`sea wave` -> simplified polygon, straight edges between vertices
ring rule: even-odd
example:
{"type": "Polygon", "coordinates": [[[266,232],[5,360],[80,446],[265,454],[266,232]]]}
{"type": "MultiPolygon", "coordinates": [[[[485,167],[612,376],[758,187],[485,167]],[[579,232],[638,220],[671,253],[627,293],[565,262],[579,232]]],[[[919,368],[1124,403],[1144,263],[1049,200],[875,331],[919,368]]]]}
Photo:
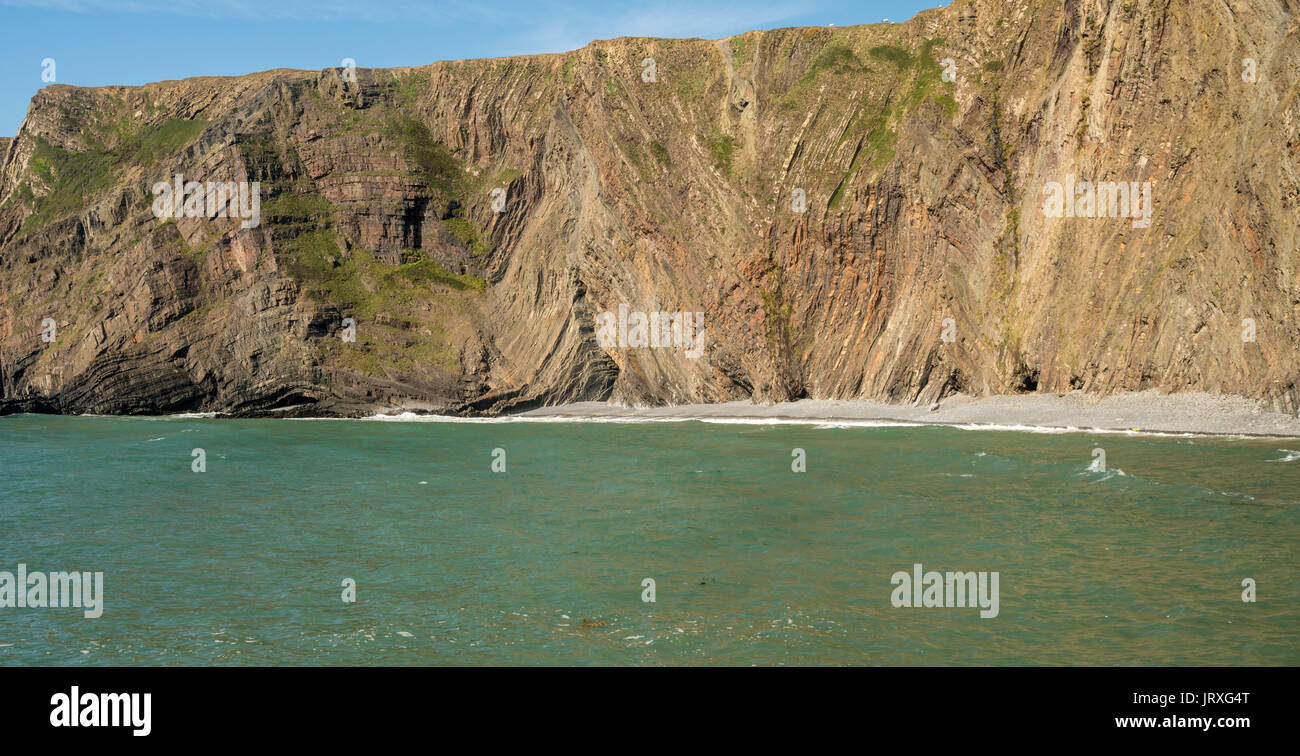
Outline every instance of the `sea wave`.
{"type": "Polygon", "coordinates": [[[359,419],[367,421],[487,424],[510,423],[600,423],[623,424],[655,422],[681,422],[701,418],[679,417],[624,417],[602,416],[524,416],[520,415],[488,417],[469,417],[423,414],[405,412],[394,414],[376,414],[359,419]]]}
{"type": "Polygon", "coordinates": [[[1077,433],[1150,437],[1189,438],[1206,437],[1225,438],[1231,440],[1247,439],[1252,437],[1238,434],[1230,435],[1211,433],[1156,431],[1137,429],[1112,429],[1093,427],[1067,426],[1040,426],[1015,424],[969,423],[954,424],[934,423],[940,425],[947,425],[964,430],[985,430],[1056,434],[1077,433]]]}
{"type": "MultiPolygon", "coordinates": [[[[949,427],[963,430],[1066,434],[1073,433],[1182,438],[1211,437],[1246,440],[1250,436],[1187,432],[1151,431],[1139,429],[1113,429],[1073,426],[1045,426],[1022,424],[939,422],[928,420],[901,420],[882,418],[844,418],[684,415],[666,416],[585,414],[515,415],[489,417],[470,417],[402,412],[387,414],[379,413],[358,419],[367,421],[488,424],[503,423],[582,423],[631,424],[696,422],[725,425],[787,425],[810,426],[816,429],[882,428],[895,427],[949,427]]],[[[294,418],[308,420],[337,418],[294,418]]]]}
{"type": "Polygon", "coordinates": [[[692,419],[702,422],[716,424],[761,425],[810,425],[817,429],[836,429],[856,427],[910,427],[924,425],[920,423],[879,419],[848,419],[800,418],[728,417],[697,417],[692,419]]]}
{"type": "Polygon", "coordinates": [[[543,416],[529,416],[525,414],[514,414],[504,417],[460,417],[447,414],[418,414],[414,412],[401,412],[394,414],[373,414],[360,420],[388,422],[458,422],[481,423],[514,422],[584,422],[613,423],[617,425],[638,425],[649,422],[706,422],[715,425],[808,425],[824,429],[845,429],[849,427],[920,427],[933,424],[895,420],[871,420],[852,418],[839,418],[832,420],[822,417],[722,417],[700,416],[611,416],[607,414],[586,414],[579,416],[572,414],[547,414],[543,416]]]}
{"type": "Polygon", "coordinates": [[[1073,426],[1042,426],[1011,424],[973,423],[953,423],[950,427],[966,430],[976,430],[1009,431],[1057,434],[1086,432],[1094,429],[1085,429],[1073,426]]]}

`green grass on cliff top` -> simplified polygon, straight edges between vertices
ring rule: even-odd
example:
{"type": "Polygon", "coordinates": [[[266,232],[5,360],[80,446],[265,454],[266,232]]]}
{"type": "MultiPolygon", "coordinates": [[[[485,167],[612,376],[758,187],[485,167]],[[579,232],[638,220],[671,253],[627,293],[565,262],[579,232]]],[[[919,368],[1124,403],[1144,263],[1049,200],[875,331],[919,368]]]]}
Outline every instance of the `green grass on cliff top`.
{"type": "Polygon", "coordinates": [[[914,51],[891,45],[876,45],[866,51],[870,58],[885,64],[886,72],[878,72],[862,63],[850,47],[841,42],[830,42],[817,56],[807,71],[789,90],[781,102],[782,107],[795,108],[806,104],[805,100],[812,95],[814,85],[827,76],[858,75],[902,79],[901,86],[887,86],[883,83],[868,88],[855,106],[856,110],[845,133],[845,137],[865,134],[854,153],[849,165],[836,184],[828,204],[832,210],[839,206],[854,177],[864,166],[875,172],[894,158],[897,132],[890,126],[895,120],[906,116],[927,99],[935,101],[950,119],[956,114],[958,105],[948,92],[952,85],[942,81],[942,68],[934,58],[934,49],[943,43],[943,39],[927,39],[914,51]],[[882,99],[875,93],[885,90],[891,94],[882,99]]]}
{"type": "Polygon", "coordinates": [[[124,118],[96,125],[83,131],[82,136],[88,148],[83,151],[72,151],[55,146],[40,136],[35,137],[35,149],[29,163],[29,171],[50,190],[42,197],[33,196],[29,187],[22,200],[33,212],[20,227],[19,235],[32,233],[53,221],[84,210],[92,200],[110,190],[125,168],[132,165],[149,169],[164,158],[175,154],[192,141],[209,125],[209,121],[173,119],[151,126],[140,126],[135,122],[124,118]]]}

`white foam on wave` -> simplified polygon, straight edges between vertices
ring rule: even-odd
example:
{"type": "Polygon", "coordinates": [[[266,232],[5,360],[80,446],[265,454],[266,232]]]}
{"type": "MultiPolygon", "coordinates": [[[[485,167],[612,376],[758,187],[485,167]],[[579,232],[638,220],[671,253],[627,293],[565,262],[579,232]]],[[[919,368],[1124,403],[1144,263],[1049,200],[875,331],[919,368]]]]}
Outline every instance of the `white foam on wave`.
{"type": "MultiPolygon", "coordinates": [[[[390,414],[376,414],[358,419],[367,421],[488,424],[505,423],[583,423],[628,424],[697,422],[713,424],[766,426],[781,425],[809,426],[819,430],[832,429],[910,427],[914,428],[947,427],[972,431],[991,431],[1060,434],[1124,435],[1128,436],[1184,438],[1214,437],[1229,440],[1250,440],[1258,437],[1209,433],[1158,431],[1136,429],[1112,429],[1092,427],[964,422],[947,422],[900,420],[880,418],[839,418],[681,415],[677,416],[576,414],[536,415],[515,415],[488,417],[470,417],[402,412],[390,414]]],[[[1293,461],[1300,458],[1300,453],[1283,450],[1294,456],[1275,461],[1293,461]]],[[[300,420],[345,420],[351,418],[292,418],[300,420]]]]}
{"type": "Polygon", "coordinates": [[[1094,459],[1090,465],[1076,475],[1082,476],[1092,473],[1101,475],[1096,482],[1105,481],[1117,477],[1129,477],[1126,472],[1119,468],[1111,467],[1103,467],[1102,459],[1094,459]]]}
{"type": "Polygon", "coordinates": [[[1271,462],[1290,462],[1300,460],[1300,451],[1296,451],[1285,449],[1279,449],[1278,451],[1282,452],[1286,455],[1279,459],[1265,460],[1271,462]]]}
{"type": "MultiPolygon", "coordinates": [[[[1007,431],[1052,434],[1083,433],[1087,434],[1120,435],[1148,437],[1194,438],[1199,437],[1225,437],[1220,434],[1185,432],[1155,431],[1136,429],[1111,429],[1092,427],[1064,426],[1043,426],[1012,424],[974,423],[952,423],[950,427],[966,430],[982,430],[1007,431]]],[[[1229,439],[1244,439],[1250,437],[1244,436],[1225,436],[1229,439]]]]}
{"type": "Polygon", "coordinates": [[[1097,470],[1090,467],[1087,472],[1100,473],[1101,476],[1094,482],[1105,482],[1118,477],[1130,477],[1122,469],[1116,468],[1110,468],[1104,471],[1097,470]]]}
{"type": "Polygon", "coordinates": [[[898,421],[870,419],[842,419],[828,420],[824,418],[802,418],[726,417],[697,417],[692,419],[711,424],[758,425],[810,425],[817,429],[844,429],[856,427],[915,427],[917,423],[898,421]]]}
{"type": "Polygon", "coordinates": [[[1238,492],[1220,491],[1211,491],[1214,493],[1231,497],[1240,497],[1252,501],[1257,500],[1254,496],[1238,492]]]}
{"type": "Polygon", "coordinates": [[[678,417],[625,417],[603,416],[524,416],[520,415],[488,417],[470,417],[424,414],[408,412],[393,414],[379,414],[358,419],[367,421],[488,424],[509,423],[600,423],[623,424],[654,422],[681,422],[700,418],[678,417]]]}
{"type": "Polygon", "coordinates": [[[899,427],[920,426],[921,424],[902,421],[855,419],[839,419],[832,421],[822,418],[679,416],[550,415],[540,416],[517,415],[490,417],[469,417],[423,414],[405,412],[393,414],[376,414],[359,419],[370,421],[401,422],[473,423],[487,424],[502,423],[593,423],[616,424],[675,423],[694,421],[712,424],[735,425],[802,425],[820,428],[878,427],[899,427]]]}
{"type": "Polygon", "coordinates": [[[950,426],[962,430],[1011,431],[1056,434],[1085,432],[1085,430],[1072,426],[1043,426],[1008,424],[978,423],[955,423],[950,426]]]}

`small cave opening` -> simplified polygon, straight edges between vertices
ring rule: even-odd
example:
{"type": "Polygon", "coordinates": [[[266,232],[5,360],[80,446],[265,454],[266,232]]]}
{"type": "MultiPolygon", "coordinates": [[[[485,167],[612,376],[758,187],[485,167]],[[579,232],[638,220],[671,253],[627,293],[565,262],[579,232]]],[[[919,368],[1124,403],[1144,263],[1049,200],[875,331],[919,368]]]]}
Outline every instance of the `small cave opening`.
{"type": "Polygon", "coordinates": [[[941,389],[938,398],[941,400],[949,396],[960,394],[966,391],[968,387],[968,380],[959,367],[954,367],[948,377],[941,389]]]}
{"type": "Polygon", "coordinates": [[[1012,376],[1011,385],[1013,392],[1018,393],[1027,393],[1036,392],[1038,388],[1040,372],[1036,367],[1032,369],[1022,364],[1020,365],[1012,376]]]}

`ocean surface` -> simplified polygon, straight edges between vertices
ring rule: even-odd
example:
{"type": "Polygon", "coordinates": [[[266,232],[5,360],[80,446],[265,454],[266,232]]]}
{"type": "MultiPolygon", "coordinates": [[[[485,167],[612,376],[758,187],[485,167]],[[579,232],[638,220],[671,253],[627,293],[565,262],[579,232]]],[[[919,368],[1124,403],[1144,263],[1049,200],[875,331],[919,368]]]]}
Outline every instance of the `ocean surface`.
{"type": "Polygon", "coordinates": [[[14,416],[0,418],[0,570],[103,572],[104,615],[90,620],[77,608],[0,608],[0,665],[1059,665],[1300,665],[1300,440],[1006,431],[939,427],[703,422],[484,422],[14,416]],[[972,607],[894,607],[892,576],[919,563],[925,570],[999,573],[999,612],[987,619],[972,607]],[[1256,581],[1257,602],[1241,600],[1246,578],[1256,581]],[[792,472],[795,448],[805,450],[806,472],[792,472]],[[355,603],[343,601],[344,579],[356,580],[355,603]],[[643,579],[655,580],[655,602],[643,601],[643,579]],[[194,449],[203,449],[206,471],[194,472],[194,449]]]}

